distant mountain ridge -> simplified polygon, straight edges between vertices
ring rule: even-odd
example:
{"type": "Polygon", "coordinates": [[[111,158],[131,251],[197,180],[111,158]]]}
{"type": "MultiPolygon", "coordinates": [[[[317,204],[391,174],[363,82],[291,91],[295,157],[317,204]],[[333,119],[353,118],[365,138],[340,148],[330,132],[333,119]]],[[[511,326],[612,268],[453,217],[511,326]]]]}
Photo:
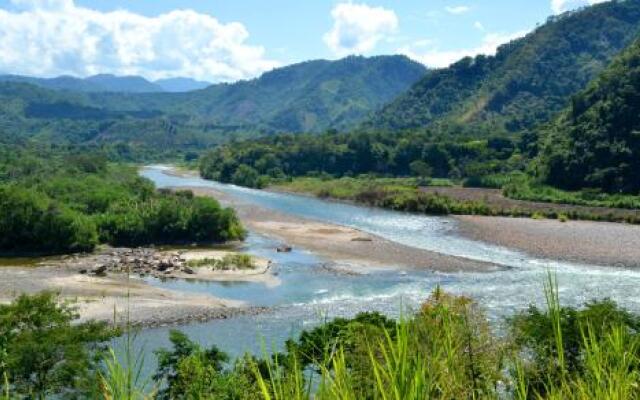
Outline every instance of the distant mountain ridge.
{"type": "Polygon", "coordinates": [[[205,88],[212,85],[212,83],[204,81],[195,80],[190,78],[176,77],[178,78],[171,78],[161,79],[154,81],[154,84],[162,88],[163,91],[168,92],[185,92],[204,89],[205,88]]]}
{"type": "Polygon", "coordinates": [[[31,84],[48,89],[57,90],[63,90],[79,92],[99,92],[134,93],[183,92],[202,89],[210,85],[210,83],[201,81],[194,80],[190,78],[171,78],[158,80],[153,82],[139,76],[118,76],[110,74],[100,74],[83,78],[68,76],[62,76],[51,78],[41,78],[17,75],[5,74],[7,75],[0,75],[0,82],[19,82],[31,84]]]}
{"type": "Polygon", "coordinates": [[[640,31],[640,0],[629,0],[604,3],[554,17],[525,37],[501,46],[495,56],[481,56],[464,59],[447,68],[433,71],[373,116],[364,126],[376,130],[419,129],[437,124],[469,127],[478,126],[496,132],[514,132],[529,129],[549,119],[566,105],[571,95],[582,89],[609,64],[614,57],[635,39],[640,31]]]}
{"type": "MultiPolygon", "coordinates": [[[[257,135],[284,132],[321,132],[333,127],[348,129],[354,127],[367,115],[404,91],[426,73],[425,67],[403,56],[381,56],[372,58],[352,57],[336,61],[318,60],[293,65],[268,72],[256,79],[229,84],[215,84],[200,90],[179,93],[159,92],[133,93],[94,91],[77,85],[75,90],[56,90],[37,85],[22,77],[0,80],[0,135],[4,132],[25,139],[43,137],[48,141],[61,145],[81,143],[114,145],[121,154],[143,153],[148,154],[169,153],[178,149],[188,151],[201,149],[227,140],[231,137],[240,138],[253,137],[257,135]]],[[[71,79],[71,83],[78,85],[96,84],[95,80],[91,81],[71,79]]],[[[60,83],[58,79],[46,83],[60,83]]],[[[68,88],[70,82],[63,82],[68,88]]]]}
{"type": "Polygon", "coordinates": [[[405,91],[428,71],[424,66],[402,55],[369,57],[352,56],[335,61],[315,60],[291,65],[268,72],[256,79],[229,84],[218,84],[190,94],[173,109],[182,113],[194,112],[212,124],[227,126],[256,126],[267,131],[284,132],[316,132],[328,129],[348,129],[354,126],[367,115],[405,91]]]}

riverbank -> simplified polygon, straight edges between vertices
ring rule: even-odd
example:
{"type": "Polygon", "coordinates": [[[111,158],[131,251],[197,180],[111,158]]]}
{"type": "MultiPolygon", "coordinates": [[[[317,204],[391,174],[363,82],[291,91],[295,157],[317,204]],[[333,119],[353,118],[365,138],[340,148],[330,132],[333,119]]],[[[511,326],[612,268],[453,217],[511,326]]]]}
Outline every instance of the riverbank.
{"type": "Polygon", "coordinates": [[[500,189],[471,188],[452,186],[416,186],[415,182],[400,178],[374,178],[370,179],[356,178],[327,179],[308,177],[300,177],[288,182],[281,182],[268,188],[269,191],[294,193],[367,206],[430,215],[473,215],[542,218],[564,220],[580,220],[640,224],[640,210],[621,208],[599,207],[534,201],[510,199],[504,196],[500,189]]]}
{"type": "Polygon", "coordinates": [[[471,216],[456,216],[457,223],[457,233],[468,238],[519,250],[534,256],[542,258],[597,265],[630,268],[640,268],[640,226],[606,222],[541,220],[520,218],[471,216]]]}
{"type": "Polygon", "coordinates": [[[193,187],[181,187],[190,190],[200,196],[213,196],[225,206],[233,206],[244,225],[256,233],[278,238],[284,243],[311,251],[338,265],[362,265],[370,267],[380,267],[419,268],[445,272],[472,271],[478,272],[495,270],[501,267],[494,264],[471,260],[465,258],[446,255],[399,244],[352,228],[300,218],[259,207],[254,204],[247,204],[225,193],[211,188],[193,187]]]}
{"type": "MultiPolygon", "coordinates": [[[[152,286],[141,277],[148,274],[148,270],[140,268],[129,274],[111,271],[122,269],[122,257],[134,263],[143,264],[141,253],[149,254],[151,259],[163,260],[174,255],[177,251],[160,251],[153,249],[106,249],[92,254],[68,256],[48,259],[25,266],[4,266],[0,271],[4,277],[0,282],[0,302],[7,303],[22,294],[33,294],[43,291],[57,292],[62,300],[72,303],[77,309],[81,321],[94,320],[122,323],[128,322],[134,325],[148,327],[179,324],[225,318],[240,314],[251,314],[264,311],[264,309],[252,307],[243,302],[218,298],[208,295],[196,295],[152,286]]],[[[218,271],[202,268],[189,274],[177,269],[167,272],[163,279],[183,279],[207,281],[246,281],[259,282],[272,286],[279,284],[278,279],[271,274],[269,260],[257,259],[255,269],[239,271],[235,270],[218,271]]],[[[185,249],[179,252],[180,256],[191,259],[222,257],[233,252],[226,251],[185,249]]],[[[11,263],[6,259],[5,265],[11,263]]]]}

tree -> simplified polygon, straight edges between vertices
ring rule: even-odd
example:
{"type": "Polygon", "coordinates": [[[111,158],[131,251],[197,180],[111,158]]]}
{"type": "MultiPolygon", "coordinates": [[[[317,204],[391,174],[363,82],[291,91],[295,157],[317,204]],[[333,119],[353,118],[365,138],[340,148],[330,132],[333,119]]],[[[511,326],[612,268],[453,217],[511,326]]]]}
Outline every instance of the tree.
{"type": "Polygon", "coordinates": [[[417,160],[410,163],[410,167],[411,173],[415,176],[419,177],[421,181],[424,181],[433,174],[433,169],[425,162],[421,160],[417,160]]]}
{"type": "Polygon", "coordinates": [[[228,355],[218,349],[215,345],[205,350],[198,344],[189,339],[184,333],[173,329],[170,333],[170,340],[173,346],[173,350],[161,349],[155,352],[158,359],[158,366],[153,380],[167,384],[166,388],[160,391],[157,396],[158,400],[167,399],[200,398],[204,395],[213,396],[216,387],[215,383],[218,376],[222,373],[224,366],[229,360],[228,355]]]}
{"type": "MultiPolygon", "coordinates": [[[[99,356],[105,349],[103,343],[115,335],[116,331],[108,327],[106,323],[93,322],[75,323],[78,316],[68,305],[60,304],[56,295],[52,293],[47,292],[32,296],[23,295],[8,305],[0,305],[0,376],[6,375],[10,383],[10,392],[22,397],[42,399],[64,393],[85,394],[91,390],[97,369],[99,356]]],[[[0,389],[4,386],[0,381],[0,389]]]]}

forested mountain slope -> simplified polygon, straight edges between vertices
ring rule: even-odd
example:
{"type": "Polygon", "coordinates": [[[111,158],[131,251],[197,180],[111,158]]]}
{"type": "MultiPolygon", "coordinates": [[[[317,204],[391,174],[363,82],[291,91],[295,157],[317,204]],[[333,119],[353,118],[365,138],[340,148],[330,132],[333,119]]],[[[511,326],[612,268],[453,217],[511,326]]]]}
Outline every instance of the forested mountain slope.
{"type": "Polygon", "coordinates": [[[620,56],[584,91],[573,97],[570,106],[549,127],[543,134],[540,164],[542,168],[542,174],[548,183],[568,189],[591,187],[611,192],[624,192],[636,194],[640,193],[640,40],[636,42],[620,56]]]}
{"type": "Polygon", "coordinates": [[[640,29],[640,0],[629,0],[604,3],[552,18],[545,24],[523,38],[502,46],[494,57],[481,56],[463,59],[450,67],[431,72],[418,82],[406,93],[385,107],[364,125],[369,128],[384,130],[421,128],[434,123],[451,126],[462,125],[488,129],[495,133],[503,130],[511,132],[527,129],[547,120],[566,105],[571,95],[581,90],[607,66],[613,58],[636,38],[640,29]]]}
{"type": "Polygon", "coordinates": [[[110,94],[93,94],[92,99],[113,108],[124,107],[130,110],[155,109],[170,114],[191,118],[221,129],[252,130],[264,132],[319,132],[331,128],[341,129],[350,128],[358,124],[368,115],[406,90],[426,73],[425,67],[403,56],[381,56],[368,58],[351,56],[337,61],[314,60],[279,68],[264,74],[256,79],[228,84],[216,84],[202,90],[187,93],[126,95],[110,94]]]}
{"type": "Polygon", "coordinates": [[[0,82],[15,82],[26,83],[48,89],[78,92],[112,92],[135,93],[153,93],[165,91],[159,84],[153,83],[139,76],[118,76],[107,74],[102,74],[83,78],[68,76],[63,76],[52,78],[41,78],[17,75],[0,75],[0,82]]]}
{"type": "MultiPolygon", "coordinates": [[[[29,79],[16,78],[3,82],[0,78],[0,128],[17,135],[46,135],[55,140],[74,143],[85,142],[121,143],[154,149],[197,149],[217,143],[227,135],[246,136],[262,133],[287,132],[317,132],[332,128],[349,128],[355,126],[370,112],[396,96],[425,74],[425,68],[403,56],[383,56],[374,58],[350,57],[336,61],[316,60],[273,70],[256,79],[229,84],[213,85],[205,89],[183,93],[105,93],[81,87],[76,90],[52,90],[31,84],[29,79]]],[[[110,82],[108,75],[90,80],[74,80],[72,84],[83,85],[110,82]]]]}

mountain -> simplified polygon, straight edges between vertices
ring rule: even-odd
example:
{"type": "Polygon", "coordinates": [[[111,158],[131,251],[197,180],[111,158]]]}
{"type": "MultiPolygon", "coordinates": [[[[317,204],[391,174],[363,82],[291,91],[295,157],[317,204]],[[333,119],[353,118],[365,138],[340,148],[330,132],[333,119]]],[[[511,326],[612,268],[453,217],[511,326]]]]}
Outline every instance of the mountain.
{"type": "Polygon", "coordinates": [[[449,67],[431,72],[418,82],[408,91],[387,105],[363,125],[368,128],[381,130],[413,129],[436,125],[502,132],[513,132],[529,129],[549,119],[566,105],[571,95],[581,90],[607,66],[613,58],[636,38],[640,29],[640,0],[627,0],[604,3],[550,18],[548,22],[523,38],[501,46],[495,56],[481,56],[463,59],[449,67]]]}
{"type": "Polygon", "coordinates": [[[403,56],[381,56],[368,58],[351,56],[337,61],[317,60],[300,63],[272,70],[255,79],[232,83],[214,84],[202,90],[182,93],[144,94],[90,93],[94,102],[110,108],[125,111],[157,110],[180,119],[194,121],[219,131],[266,133],[291,132],[320,132],[331,128],[340,129],[350,129],[357,125],[369,114],[406,90],[426,73],[426,67],[403,56]]]}
{"type": "MultiPolygon", "coordinates": [[[[304,132],[320,132],[330,128],[348,129],[357,125],[369,114],[406,90],[426,73],[426,68],[404,56],[382,56],[367,58],[354,56],[335,61],[321,60],[310,61],[272,70],[252,80],[212,85],[200,90],[178,93],[158,92],[162,88],[156,83],[151,83],[139,77],[116,77],[109,75],[100,75],[73,82],[79,89],[75,94],[85,94],[81,98],[82,103],[101,110],[110,115],[161,114],[169,118],[203,126],[212,134],[234,132],[251,133],[304,132]],[[94,90],[94,85],[84,89],[80,84],[99,85],[103,90],[94,90]]],[[[54,89],[51,80],[35,80],[27,78],[18,81],[54,89]]],[[[60,106],[51,104],[53,118],[60,106]]],[[[48,108],[42,103],[41,109],[48,108]]]]}
{"type": "Polygon", "coordinates": [[[63,76],[52,78],[40,78],[16,75],[0,75],[0,82],[13,82],[26,83],[54,90],[62,90],[86,92],[101,91],[102,89],[99,85],[87,81],[81,78],[77,78],[69,76],[63,76]]]}
{"type": "Polygon", "coordinates": [[[542,175],[548,183],[568,189],[587,187],[595,188],[610,192],[640,193],[640,41],[636,41],[633,45],[615,60],[587,89],[573,97],[570,106],[543,132],[542,149],[540,159],[542,175]]]}
{"type": "Polygon", "coordinates": [[[267,132],[319,132],[330,128],[347,129],[358,123],[367,115],[406,90],[426,73],[425,67],[403,56],[381,56],[368,58],[351,56],[337,61],[317,60],[291,65],[268,72],[256,79],[229,84],[214,85],[200,91],[189,93],[181,104],[173,107],[173,111],[184,113],[195,113],[209,123],[220,126],[254,127],[267,132]]]}
{"type": "Polygon", "coordinates": [[[118,76],[105,74],[91,76],[86,78],[80,78],[68,76],[63,76],[52,78],[40,78],[16,75],[0,75],[0,82],[16,82],[27,83],[49,89],[56,90],[62,90],[80,92],[111,92],[134,93],[159,92],[164,91],[162,87],[141,77],[135,76],[118,76]]]}
{"type": "Polygon", "coordinates": [[[185,92],[203,89],[213,84],[209,83],[211,82],[200,81],[189,78],[183,78],[180,77],[176,78],[170,78],[157,80],[153,82],[156,85],[160,86],[164,92],[185,92]]]}
{"type": "MultiPolygon", "coordinates": [[[[220,143],[230,137],[252,137],[261,133],[283,132],[322,131],[334,126],[355,126],[366,115],[407,88],[425,73],[425,67],[402,56],[372,57],[351,57],[336,61],[312,61],[274,70],[256,79],[229,84],[213,85],[201,90],[181,93],[131,93],[84,90],[73,91],[48,89],[25,80],[0,82],[0,131],[26,138],[44,138],[47,142],[62,145],[70,144],[125,145],[147,154],[184,150],[190,151],[220,143]]],[[[112,80],[110,76],[97,79],[79,80],[84,83],[105,85],[112,80]]],[[[111,89],[118,90],[119,86],[111,85],[111,89]]]]}
{"type": "Polygon", "coordinates": [[[150,93],[164,91],[161,87],[139,76],[117,76],[109,74],[100,74],[85,78],[84,80],[97,85],[105,92],[139,93],[150,93]]]}

